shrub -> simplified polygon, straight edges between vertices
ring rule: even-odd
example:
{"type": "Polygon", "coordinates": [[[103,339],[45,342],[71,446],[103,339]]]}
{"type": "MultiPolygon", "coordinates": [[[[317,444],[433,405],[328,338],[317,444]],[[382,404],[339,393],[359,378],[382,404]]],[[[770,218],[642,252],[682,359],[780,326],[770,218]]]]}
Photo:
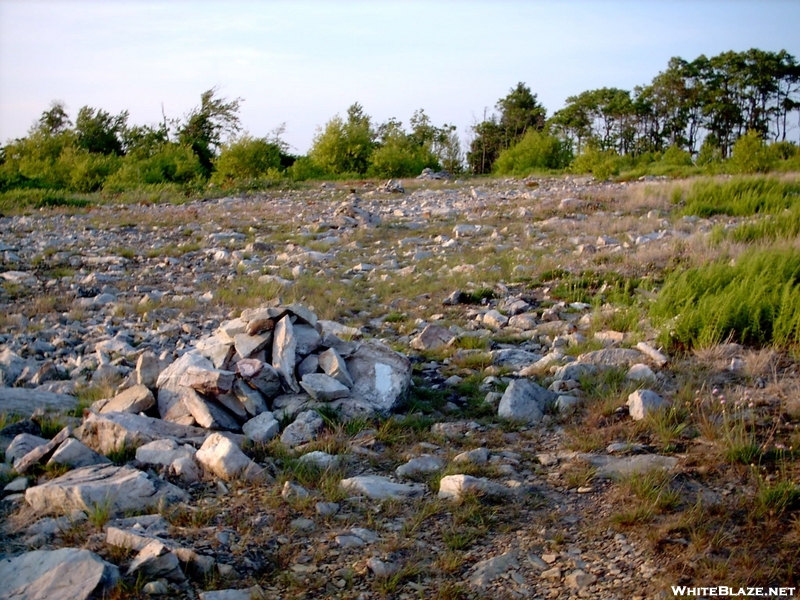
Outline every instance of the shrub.
{"type": "Polygon", "coordinates": [[[776,164],[779,156],[764,142],[759,133],[750,129],[746,134],[740,137],[733,146],[731,158],[729,164],[731,172],[745,174],[770,171],[776,164]]]}
{"type": "Polygon", "coordinates": [[[401,132],[398,132],[389,136],[381,147],[377,148],[370,157],[370,166],[368,172],[370,176],[381,177],[405,177],[418,175],[424,168],[428,167],[438,170],[440,166],[436,158],[428,148],[415,143],[409,136],[401,132]]]}
{"type": "Polygon", "coordinates": [[[329,176],[328,172],[310,158],[305,156],[297,159],[292,166],[287,169],[287,173],[292,180],[297,181],[303,181],[311,179],[323,179],[329,176]]]}
{"type": "Polygon", "coordinates": [[[547,134],[534,130],[529,130],[517,144],[501,152],[494,164],[494,170],[497,174],[523,176],[535,171],[554,170],[566,168],[573,159],[572,149],[569,143],[547,134]]]}
{"type": "Polygon", "coordinates": [[[143,186],[165,183],[189,184],[195,182],[203,177],[203,171],[199,160],[190,147],[174,144],[166,144],[156,153],[150,157],[139,159],[127,156],[119,169],[106,180],[103,189],[109,192],[118,192],[143,186]]]}
{"type": "Polygon", "coordinates": [[[599,150],[591,146],[573,160],[570,171],[577,173],[591,173],[596,179],[603,180],[618,175],[626,163],[626,158],[621,156],[615,150],[599,150]]]}
{"type": "Polygon", "coordinates": [[[230,184],[237,181],[245,181],[265,177],[269,171],[279,169],[281,163],[280,148],[276,145],[262,138],[255,138],[244,136],[235,141],[223,145],[221,152],[214,164],[214,172],[211,179],[215,184],[222,185],[230,184]]]}
{"type": "Polygon", "coordinates": [[[672,145],[666,150],[661,158],[660,162],[666,165],[677,166],[693,166],[693,162],[691,154],[676,145],[672,145]]]}
{"type": "Polygon", "coordinates": [[[657,301],[651,309],[655,316],[674,319],[666,342],[687,347],[712,345],[730,338],[741,343],[790,345],[800,342],[800,249],[765,250],[740,257],[735,264],[720,262],[671,274],[667,279],[657,301]]]}

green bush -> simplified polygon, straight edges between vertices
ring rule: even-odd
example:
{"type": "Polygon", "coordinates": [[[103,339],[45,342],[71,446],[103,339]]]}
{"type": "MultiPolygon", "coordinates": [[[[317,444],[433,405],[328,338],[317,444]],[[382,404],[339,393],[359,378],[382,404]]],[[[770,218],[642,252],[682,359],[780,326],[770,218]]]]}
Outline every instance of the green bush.
{"type": "Polygon", "coordinates": [[[661,163],[672,166],[693,166],[694,164],[691,153],[687,152],[676,145],[672,145],[665,151],[660,160],[661,163]]]}
{"type": "Polygon", "coordinates": [[[712,345],[730,339],[742,343],[759,345],[773,343],[780,345],[797,344],[800,340],[800,249],[766,250],[741,256],[733,265],[726,261],[674,273],[668,277],[651,311],[654,316],[674,320],[667,335],[667,343],[687,347],[712,345]]]}
{"type": "Polygon", "coordinates": [[[245,135],[237,140],[222,146],[221,153],[214,163],[214,172],[211,179],[213,183],[223,186],[232,184],[237,181],[248,181],[266,177],[270,170],[278,170],[281,164],[280,147],[262,138],[253,138],[245,135]]]}
{"type": "Polygon", "coordinates": [[[537,171],[558,170],[566,168],[572,160],[573,156],[570,144],[553,136],[534,130],[529,130],[517,144],[501,152],[494,164],[493,171],[501,175],[507,175],[524,176],[537,171]]]}
{"type": "Polygon", "coordinates": [[[16,212],[28,208],[75,207],[79,208],[91,204],[88,200],[61,190],[41,189],[13,189],[0,193],[0,211],[16,212]]]}
{"type": "Polygon", "coordinates": [[[575,158],[571,165],[570,170],[575,173],[591,173],[597,180],[604,180],[614,176],[619,175],[620,171],[630,163],[630,159],[619,155],[615,150],[599,150],[593,147],[589,147],[582,153],[575,158]]]}
{"type": "Polygon", "coordinates": [[[197,155],[187,146],[182,146],[175,144],[166,144],[154,155],[146,158],[138,159],[131,157],[125,157],[120,168],[107,179],[103,188],[105,192],[120,192],[125,190],[134,189],[144,185],[151,185],[164,183],[189,184],[194,183],[203,177],[203,170],[197,155]]]}
{"type": "Polygon", "coordinates": [[[330,176],[328,172],[310,158],[305,156],[297,159],[292,166],[287,169],[287,173],[290,178],[295,181],[303,181],[311,179],[324,179],[330,176]]]}
{"type": "Polygon", "coordinates": [[[396,178],[414,176],[418,175],[424,168],[429,167],[438,170],[440,166],[436,158],[430,150],[425,146],[417,144],[407,135],[401,132],[396,132],[388,137],[382,146],[373,151],[370,157],[369,176],[380,177],[396,178]]]}
{"type": "Polygon", "coordinates": [[[733,173],[746,174],[770,171],[777,164],[779,157],[772,147],[766,144],[759,133],[750,129],[746,134],[740,137],[733,146],[731,159],[729,161],[729,168],[733,173]]]}

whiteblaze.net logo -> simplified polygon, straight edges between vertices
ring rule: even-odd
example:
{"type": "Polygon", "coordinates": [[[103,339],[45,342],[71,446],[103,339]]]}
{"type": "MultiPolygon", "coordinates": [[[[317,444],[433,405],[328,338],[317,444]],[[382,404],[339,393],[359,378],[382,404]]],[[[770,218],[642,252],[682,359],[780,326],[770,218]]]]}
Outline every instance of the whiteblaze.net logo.
{"type": "Polygon", "coordinates": [[[689,597],[795,597],[796,587],[732,587],[726,586],[706,587],[672,586],[671,588],[674,596],[689,597]]]}

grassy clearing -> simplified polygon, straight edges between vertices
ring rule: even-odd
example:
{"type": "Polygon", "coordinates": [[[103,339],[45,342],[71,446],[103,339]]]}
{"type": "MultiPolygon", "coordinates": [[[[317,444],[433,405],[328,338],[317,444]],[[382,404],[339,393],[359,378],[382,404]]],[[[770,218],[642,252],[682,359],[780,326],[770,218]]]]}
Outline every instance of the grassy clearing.
{"type": "Polygon", "coordinates": [[[705,218],[715,215],[722,214],[733,216],[750,216],[756,214],[778,214],[797,205],[800,200],[800,182],[767,177],[739,177],[723,182],[711,180],[703,180],[695,182],[689,189],[684,200],[683,214],[694,215],[705,218]]]}
{"type": "Polygon", "coordinates": [[[674,273],[668,277],[656,303],[652,305],[651,315],[664,319],[672,319],[666,339],[662,340],[669,345],[686,347],[714,345],[729,339],[737,342],[760,345],[773,343],[782,347],[800,343],[800,250],[790,248],[785,250],[773,249],[753,252],[739,257],[735,264],[717,262],[705,266],[674,273]]]}

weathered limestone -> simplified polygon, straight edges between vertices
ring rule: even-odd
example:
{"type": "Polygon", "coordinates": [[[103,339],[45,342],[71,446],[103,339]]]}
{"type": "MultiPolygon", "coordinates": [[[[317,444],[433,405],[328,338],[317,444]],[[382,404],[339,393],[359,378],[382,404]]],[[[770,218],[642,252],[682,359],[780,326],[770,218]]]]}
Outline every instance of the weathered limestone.
{"type": "Polygon", "coordinates": [[[119,467],[111,465],[94,465],[73,470],[62,476],[26,490],[25,499],[32,508],[39,512],[56,512],[73,509],[91,510],[96,506],[108,505],[113,512],[121,512],[155,506],[162,502],[168,504],[189,499],[187,494],[179,488],[162,480],[150,478],[146,473],[130,467],[119,467]]]}
{"type": "Polygon", "coordinates": [[[641,420],[647,417],[647,415],[657,411],[669,405],[669,403],[652,390],[644,389],[640,389],[630,394],[626,403],[629,409],[630,416],[635,420],[641,420]]]}
{"type": "Polygon", "coordinates": [[[155,406],[156,401],[154,395],[146,385],[137,384],[123,391],[103,405],[99,412],[101,414],[112,412],[119,412],[138,413],[146,411],[155,406]]]}
{"type": "Polygon", "coordinates": [[[356,352],[346,360],[348,370],[354,382],[351,392],[352,397],[361,399],[380,415],[386,416],[395,410],[407,394],[411,379],[411,365],[409,359],[376,340],[369,340],[362,343],[356,352]]]}
{"type": "Polygon", "coordinates": [[[511,382],[500,401],[498,408],[498,415],[502,418],[525,421],[529,423],[536,423],[541,420],[548,405],[558,397],[552,392],[527,379],[518,379],[511,382]]]}
{"type": "Polygon", "coordinates": [[[350,389],[332,377],[328,375],[320,373],[310,373],[303,376],[300,383],[301,386],[313,399],[325,402],[345,398],[350,396],[350,389]]]}
{"type": "Polygon", "coordinates": [[[196,461],[205,469],[225,480],[231,480],[241,477],[248,480],[256,480],[264,475],[263,470],[240,450],[235,444],[221,434],[215,433],[210,435],[195,455],[196,461]]]}
{"type": "Polygon", "coordinates": [[[63,548],[56,550],[38,550],[0,561],[0,579],[1,584],[0,599],[8,600],[87,600],[111,588],[119,578],[119,571],[117,567],[103,560],[97,555],[87,550],[72,548],[63,548]]]}
{"type": "Polygon", "coordinates": [[[103,415],[89,414],[84,421],[83,425],[75,431],[76,437],[87,446],[102,454],[128,447],[136,448],[151,441],[166,438],[178,440],[204,440],[210,432],[200,428],[182,425],[159,419],[128,413],[110,413],[103,415]]]}
{"type": "Polygon", "coordinates": [[[58,393],[22,388],[0,387],[0,413],[11,414],[17,414],[29,417],[38,409],[43,409],[47,411],[69,412],[77,407],[79,401],[74,396],[58,393]]]}
{"type": "Polygon", "coordinates": [[[280,377],[286,390],[296,393],[300,393],[300,387],[295,376],[295,359],[297,343],[293,330],[293,326],[288,316],[281,319],[275,326],[272,350],[272,365],[280,377]]]}
{"type": "Polygon", "coordinates": [[[280,425],[271,412],[265,411],[245,423],[242,427],[243,432],[248,440],[257,443],[265,443],[277,436],[280,432],[280,425]]]}
{"type": "Polygon", "coordinates": [[[341,487],[347,491],[359,495],[363,495],[375,500],[402,499],[419,496],[424,494],[427,488],[424,484],[402,484],[394,482],[385,476],[360,476],[344,479],[340,483],[341,487]]]}

